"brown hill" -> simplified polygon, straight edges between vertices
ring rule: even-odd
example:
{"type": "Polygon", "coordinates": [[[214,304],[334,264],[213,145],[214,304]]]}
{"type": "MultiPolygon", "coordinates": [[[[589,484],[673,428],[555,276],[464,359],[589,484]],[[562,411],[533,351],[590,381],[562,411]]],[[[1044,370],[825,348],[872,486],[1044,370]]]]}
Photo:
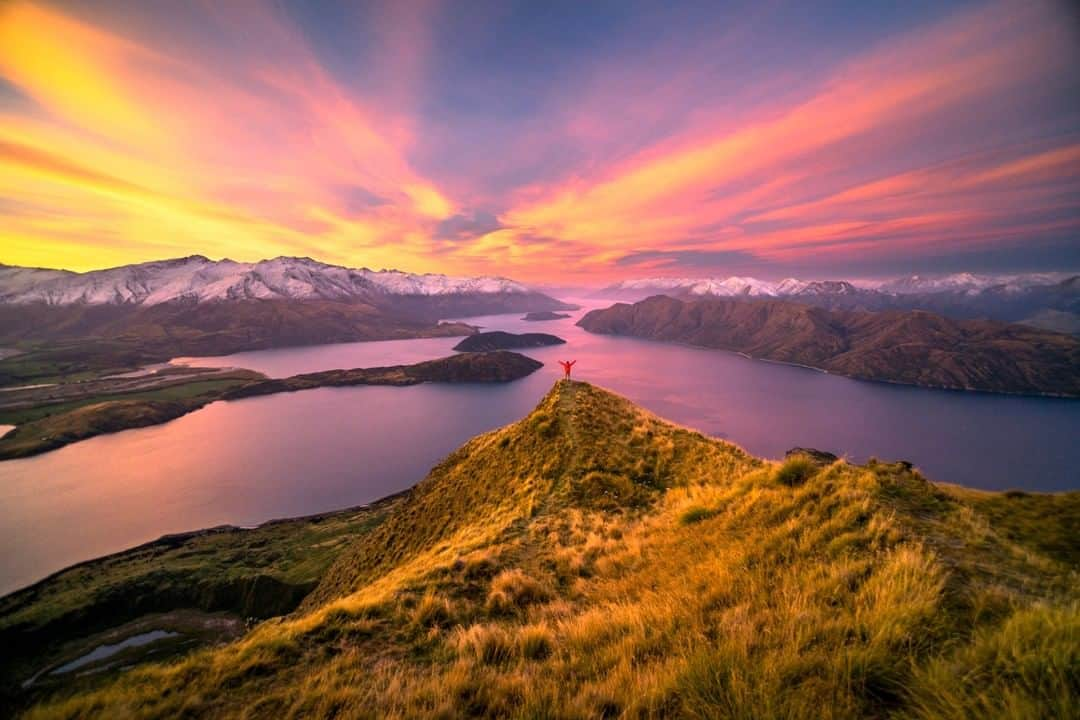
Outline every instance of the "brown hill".
{"type": "Polygon", "coordinates": [[[871,462],[860,466],[804,450],[777,464],[758,460],[732,445],[668,423],[608,392],[583,383],[560,381],[528,417],[465,443],[403,497],[363,517],[329,518],[336,528],[303,523],[247,534],[223,532],[154,558],[134,552],[74,569],[0,603],[0,628],[11,678],[0,678],[0,689],[27,718],[694,718],[1077,718],[1078,609],[1075,524],[1078,494],[983,493],[934,485],[906,463],[871,462]],[[141,607],[174,608],[177,602],[198,602],[200,607],[248,609],[240,597],[224,593],[212,604],[191,589],[256,588],[259,617],[281,610],[295,586],[318,584],[291,615],[263,620],[238,639],[160,659],[115,657],[81,668],[82,675],[42,674],[27,688],[25,680],[100,644],[99,634],[53,656],[40,644],[62,636],[80,615],[105,626],[105,602],[116,597],[111,618],[127,622],[141,607]],[[267,574],[281,584],[251,584],[267,574]]]}
{"type": "Polygon", "coordinates": [[[684,301],[656,295],[633,305],[621,303],[588,313],[577,325],[593,333],[624,335],[736,351],[753,357],[804,365],[856,378],[942,388],[1070,396],[1080,396],[1080,341],[1070,336],[1023,326],[976,320],[953,320],[922,311],[891,311],[878,313],[830,310],[784,301],[751,302],[723,299],[684,301]]]}
{"type": "Polygon", "coordinates": [[[130,368],[183,355],[220,355],[249,350],[357,341],[469,335],[475,329],[462,323],[438,323],[432,320],[393,313],[364,302],[316,300],[247,300],[196,304],[179,302],[148,306],[128,305],[0,305],[0,345],[29,347],[25,353],[0,361],[0,385],[43,382],[74,373],[130,368]]]}

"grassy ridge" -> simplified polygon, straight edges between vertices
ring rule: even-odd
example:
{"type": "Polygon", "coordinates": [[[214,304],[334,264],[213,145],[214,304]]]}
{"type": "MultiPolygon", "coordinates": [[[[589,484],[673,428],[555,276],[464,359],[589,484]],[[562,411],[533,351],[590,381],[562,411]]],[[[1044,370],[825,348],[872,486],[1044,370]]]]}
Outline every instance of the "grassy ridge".
{"type": "MultiPolygon", "coordinates": [[[[1020,521],[999,529],[991,520],[996,506],[929,483],[904,463],[855,466],[796,456],[779,465],[759,461],[729,444],[663,422],[616,396],[583,383],[560,382],[528,418],[474,439],[450,456],[375,528],[340,553],[316,590],[292,616],[263,623],[238,642],[167,665],[147,666],[68,697],[58,696],[30,710],[29,717],[130,716],[315,717],[837,717],[1075,717],[1080,711],[1080,622],[1075,533],[1043,545],[1038,524],[1020,521]]],[[[1075,495],[1010,497],[1022,511],[1068,517],[1075,495]]]]}

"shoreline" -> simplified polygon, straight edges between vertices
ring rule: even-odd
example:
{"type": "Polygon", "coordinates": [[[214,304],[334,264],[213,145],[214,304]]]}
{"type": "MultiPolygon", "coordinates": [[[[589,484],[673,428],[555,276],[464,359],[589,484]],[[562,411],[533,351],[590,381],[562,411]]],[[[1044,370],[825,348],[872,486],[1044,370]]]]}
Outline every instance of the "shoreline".
{"type": "Polygon", "coordinates": [[[585,332],[603,336],[625,338],[664,345],[672,345],[699,350],[730,353],[751,361],[762,362],[813,371],[822,374],[862,382],[884,384],[898,387],[924,390],[1030,398],[1065,400],[1080,400],[1080,394],[1056,393],[1028,391],[995,390],[982,388],[930,385],[880,378],[872,378],[831,371],[827,369],[799,363],[751,355],[746,352],[727,348],[713,347],[675,340],[664,340],[629,334],[600,332],[589,330],[579,325],[585,332]]]}
{"type": "Polygon", "coordinates": [[[48,583],[69,572],[102,562],[122,559],[127,556],[155,548],[167,549],[177,547],[190,540],[211,535],[235,533],[240,534],[249,533],[270,527],[295,523],[314,522],[364,511],[375,511],[408,495],[414,488],[415,484],[408,488],[385,495],[366,503],[304,515],[272,518],[254,525],[244,526],[225,524],[161,535],[157,538],[122,549],[70,564],[26,585],[0,595],[0,602],[12,599],[19,595],[36,592],[48,583]]]}
{"type": "MultiPolygon", "coordinates": [[[[226,401],[327,387],[343,387],[365,385],[407,386],[430,382],[457,383],[505,383],[520,379],[543,367],[543,363],[516,352],[498,350],[489,352],[461,353],[408,365],[332,370],[273,379],[252,372],[250,378],[239,378],[228,387],[206,390],[193,396],[176,398],[159,397],[127,398],[122,395],[104,396],[95,403],[92,398],[71,410],[27,421],[0,437],[0,462],[34,456],[94,437],[130,429],[160,425],[188,414],[217,401],[226,401]]],[[[163,388],[181,388],[201,382],[201,374],[189,383],[182,382],[163,388]]]]}

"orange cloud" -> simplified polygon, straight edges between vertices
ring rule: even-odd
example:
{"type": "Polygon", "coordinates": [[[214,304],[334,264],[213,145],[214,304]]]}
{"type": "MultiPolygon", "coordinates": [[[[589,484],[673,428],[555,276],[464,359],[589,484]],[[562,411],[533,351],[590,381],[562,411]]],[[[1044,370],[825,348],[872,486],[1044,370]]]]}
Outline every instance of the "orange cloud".
{"type": "Polygon", "coordinates": [[[342,263],[430,271],[509,274],[527,279],[594,280],[626,271],[615,264],[630,254],[654,251],[734,252],[783,262],[832,254],[920,251],[932,243],[968,246],[1076,229],[1080,215],[1080,137],[1059,130],[979,140],[988,108],[1011,101],[1021,106],[1045,81],[1071,73],[1075,40],[1044,5],[1005,2],[979,7],[890,38],[813,74],[764,76],[732,97],[698,97],[730,41],[745,43],[752,22],[736,23],[701,47],[674,54],[681,65],[666,66],[663,52],[627,67],[625,56],[598,59],[558,111],[544,110],[502,131],[512,149],[494,158],[482,138],[441,137],[464,160],[435,180],[419,150],[444,119],[424,116],[437,30],[435,3],[392,3],[373,15],[368,64],[355,84],[331,70],[302,32],[270,2],[172,6],[168,13],[199,12],[188,32],[46,5],[17,1],[0,5],[0,77],[17,92],[17,101],[0,94],[0,261],[81,269],[197,252],[248,260],[280,254],[304,254],[342,263]],[[480,209],[499,221],[449,237],[440,228],[480,209]],[[512,174],[517,167],[539,169],[491,191],[464,173],[512,174]],[[545,177],[545,156],[561,151],[584,160],[545,177]]]}
{"type": "Polygon", "coordinates": [[[963,14],[930,31],[900,38],[853,62],[820,85],[808,99],[787,107],[771,108],[732,130],[669,140],[592,179],[572,178],[504,214],[503,223],[532,234],[563,238],[591,251],[590,272],[632,248],[700,248],[705,236],[711,249],[741,249],[768,257],[777,247],[818,249],[826,238],[896,237],[901,228],[924,233],[963,223],[980,222],[995,214],[975,190],[994,181],[1014,192],[1025,178],[1037,175],[1050,182],[1075,189],[1076,149],[1072,146],[1010,158],[992,168],[955,168],[953,172],[912,171],[867,182],[821,200],[802,200],[819,194],[837,169],[860,163],[851,151],[869,133],[904,135],[919,127],[944,122],[970,104],[1039,80],[1044,74],[1061,70],[1071,53],[1061,45],[1070,41],[1067,34],[1045,24],[1035,11],[1017,14],[1018,6],[1004,5],[963,14]],[[783,230],[761,229],[755,223],[784,220],[794,226],[783,230]],[[902,205],[891,200],[897,196],[908,198],[902,205]]]}
{"type": "Polygon", "coordinates": [[[241,56],[230,67],[201,63],[197,53],[174,57],[46,7],[18,1],[0,9],[0,75],[39,105],[37,112],[0,115],[0,183],[5,196],[29,206],[48,208],[49,224],[41,216],[7,218],[1,230],[5,261],[80,267],[69,260],[70,241],[59,238],[57,228],[65,224],[86,231],[86,242],[100,243],[99,264],[115,257],[130,261],[197,252],[250,259],[281,253],[311,254],[332,260],[433,268],[424,241],[434,223],[454,213],[455,205],[437,186],[413,170],[406,156],[411,133],[400,117],[366,107],[329,77],[296,34],[259,5],[248,10],[259,32],[274,33],[278,55],[272,64],[241,56]],[[356,187],[386,202],[360,211],[342,205],[341,195],[356,187]]]}

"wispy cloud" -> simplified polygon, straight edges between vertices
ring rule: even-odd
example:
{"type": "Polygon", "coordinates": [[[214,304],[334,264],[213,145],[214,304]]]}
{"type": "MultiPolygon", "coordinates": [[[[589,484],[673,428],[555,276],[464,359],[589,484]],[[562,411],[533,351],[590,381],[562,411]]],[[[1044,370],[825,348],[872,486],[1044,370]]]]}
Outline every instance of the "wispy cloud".
{"type": "Polygon", "coordinates": [[[1002,2],[941,13],[846,48],[802,43],[806,61],[771,62],[754,47],[775,42],[774,14],[748,9],[711,25],[688,15],[679,36],[643,33],[621,43],[598,41],[532,61],[497,43],[504,32],[541,32],[517,25],[509,10],[466,17],[435,1],[340,6],[330,19],[286,3],[239,3],[85,9],[15,1],[0,6],[0,213],[3,261],[85,268],[193,252],[247,259],[291,252],[359,265],[583,280],[643,271],[856,265],[877,259],[999,251],[1025,242],[1059,248],[1080,230],[1080,87],[1073,70],[1080,60],[1076,33],[1051,4],[1002,2]]]}

